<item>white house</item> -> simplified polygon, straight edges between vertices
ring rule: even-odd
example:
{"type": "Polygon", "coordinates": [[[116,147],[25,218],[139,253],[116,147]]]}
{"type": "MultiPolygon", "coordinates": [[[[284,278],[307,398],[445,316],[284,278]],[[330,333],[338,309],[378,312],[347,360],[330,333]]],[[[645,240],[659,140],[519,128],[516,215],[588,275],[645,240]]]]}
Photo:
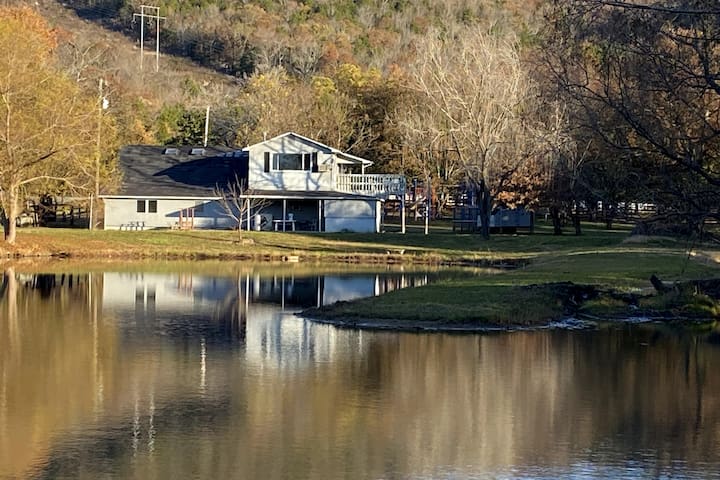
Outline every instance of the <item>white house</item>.
{"type": "Polygon", "coordinates": [[[105,229],[191,228],[233,228],[235,223],[225,212],[218,201],[218,189],[224,189],[238,179],[248,187],[241,197],[254,205],[243,220],[243,228],[259,228],[281,230],[379,232],[381,227],[382,202],[390,198],[404,199],[405,179],[400,175],[365,174],[365,169],[373,163],[297,134],[290,132],[240,150],[217,148],[140,146],[128,146],[121,149],[119,161],[124,175],[119,193],[101,196],[105,202],[105,229]]]}

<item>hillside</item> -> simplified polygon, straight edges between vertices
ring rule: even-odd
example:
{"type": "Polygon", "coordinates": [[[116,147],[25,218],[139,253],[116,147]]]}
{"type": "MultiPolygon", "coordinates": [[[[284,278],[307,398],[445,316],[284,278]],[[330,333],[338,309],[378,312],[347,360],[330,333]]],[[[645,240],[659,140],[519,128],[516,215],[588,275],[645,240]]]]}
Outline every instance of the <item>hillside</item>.
{"type": "Polygon", "coordinates": [[[146,47],[144,69],[140,70],[139,35],[135,38],[122,31],[108,29],[102,22],[81,17],[67,2],[58,2],[54,0],[41,0],[35,3],[39,11],[54,27],[62,31],[63,61],[74,75],[81,80],[90,77],[103,76],[109,85],[109,96],[112,107],[113,93],[124,99],[135,98],[136,102],[146,105],[152,109],[168,104],[182,102],[191,107],[217,103],[237,92],[238,85],[233,77],[200,66],[191,60],[180,56],[161,53],[158,72],[155,71],[154,43],[146,47]],[[202,87],[202,95],[187,95],[189,82],[202,87]]]}
{"type": "MultiPolygon", "coordinates": [[[[375,68],[385,72],[392,68],[400,68],[410,60],[415,42],[431,29],[453,32],[460,28],[473,25],[512,30],[527,37],[535,28],[540,0],[421,0],[253,0],[241,1],[219,0],[162,0],[152,3],[160,8],[161,48],[165,51],[192,59],[199,63],[235,76],[248,76],[259,70],[280,66],[293,75],[306,77],[348,63],[375,68]]],[[[140,5],[147,2],[136,0],[69,0],[63,4],[76,11],[79,16],[139,39],[140,5]]],[[[155,20],[145,22],[150,48],[154,48],[155,20]]]]}
{"type": "Polygon", "coordinates": [[[63,61],[77,79],[86,81],[88,91],[95,92],[99,76],[108,83],[111,112],[118,118],[120,143],[184,144],[201,142],[206,106],[211,108],[210,141],[231,146],[256,142],[264,136],[294,130],[384,164],[398,157],[388,119],[400,97],[399,82],[414,56],[415,46],[431,29],[456,34],[469,27],[509,31],[524,41],[532,38],[540,0],[530,2],[485,0],[396,0],[228,1],[224,0],[160,1],[160,70],[155,72],[156,23],[153,19],[144,21],[144,68],[140,70],[140,3],[134,0],[42,0],[36,4],[41,14],[65,33],[67,41],[63,48],[63,61]]]}

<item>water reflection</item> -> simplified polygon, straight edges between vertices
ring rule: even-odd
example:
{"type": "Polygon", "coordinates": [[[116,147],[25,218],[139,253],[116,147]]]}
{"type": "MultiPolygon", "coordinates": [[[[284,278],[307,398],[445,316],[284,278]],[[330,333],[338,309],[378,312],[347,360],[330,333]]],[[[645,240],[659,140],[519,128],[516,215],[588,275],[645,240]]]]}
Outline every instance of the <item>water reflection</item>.
{"type": "Polygon", "coordinates": [[[338,301],[378,295],[400,288],[425,285],[434,275],[427,274],[331,274],[311,276],[279,275],[262,276],[258,274],[245,273],[232,278],[185,274],[122,273],[103,273],[102,278],[104,312],[115,316],[122,331],[137,340],[146,341],[149,335],[167,335],[177,337],[203,338],[211,342],[235,342],[246,338],[248,316],[252,317],[254,330],[266,332],[262,335],[275,341],[275,348],[281,345],[280,330],[289,326],[279,321],[290,312],[295,312],[308,307],[324,305],[338,301]]]}
{"type": "Polygon", "coordinates": [[[0,329],[0,478],[361,478],[664,478],[712,478],[720,468],[720,377],[712,373],[720,358],[720,348],[699,338],[646,327],[580,332],[530,332],[484,336],[420,335],[345,331],[296,319],[292,313],[301,307],[428,281],[428,276],[344,275],[314,277],[244,274],[231,278],[185,274],[115,273],[67,276],[22,276],[8,270],[3,278],[0,329]]]}

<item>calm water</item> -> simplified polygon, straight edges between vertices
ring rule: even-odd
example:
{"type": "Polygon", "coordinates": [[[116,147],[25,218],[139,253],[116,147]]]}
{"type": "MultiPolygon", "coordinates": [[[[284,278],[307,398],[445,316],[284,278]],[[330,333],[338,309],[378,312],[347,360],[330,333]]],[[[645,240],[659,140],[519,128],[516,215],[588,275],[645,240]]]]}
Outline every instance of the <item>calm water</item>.
{"type": "Polygon", "coordinates": [[[720,478],[720,345],[702,336],[681,335],[645,325],[588,331],[546,331],[485,335],[401,334],[342,330],[301,320],[293,314],[303,307],[378,293],[431,280],[426,274],[328,275],[309,277],[276,272],[270,276],[249,271],[229,278],[191,273],[99,273],[80,275],[22,275],[7,271],[0,294],[0,478],[264,479],[537,478],[720,478]]]}

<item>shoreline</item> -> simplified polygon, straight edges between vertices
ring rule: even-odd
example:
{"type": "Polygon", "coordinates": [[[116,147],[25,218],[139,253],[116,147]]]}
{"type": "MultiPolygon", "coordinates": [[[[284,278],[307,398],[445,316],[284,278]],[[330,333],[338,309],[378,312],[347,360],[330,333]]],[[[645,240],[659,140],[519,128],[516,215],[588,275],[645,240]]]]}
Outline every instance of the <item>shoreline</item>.
{"type": "Polygon", "coordinates": [[[372,254],[358,253],[314,255],[310,254],[264,253],[251,254],[235,253],[226,253],[210,254],[191,252],[186,254],[170,253],[144,253],[115,251],[103,253],[76,253],[64,252],[40,254],[34,253],[20,253],[0,255],[0,264],[5,263],[36,260],[40,261],[73,260],[108,261],[227,261],[267,263],[300,263],[309,265],[328,262],[339,265],[396,265],[429,266],[510,269],[525,267],[531,263],[528,258],[501,258],[497,259],[483,258],[445,258],[441,256],[432,256],[389,254],[372,254]]]}
{"type": "Polygon", "coordinates": [[[382,319],[378,320],[369,319],[315,318],[299,312],[296,316],[314,323],[329,325],[341,329],[406,333],[436,333],[459,334],[488,334],[521,332],[545,330],[589,330],[596,329],[603,325],[613,325],[617,326],[646,324],[679,326],[683,328],[698,327],[712,327],[718,320],[711,318],[698,318],[638,317],[629,315],[625,317],[590,317],[584,318],[568,317],[534,325],[509,324],[505,325],[488,324],[480,323],[475,325],[467,324],[448,324],[440,323],[432,325],[410,321],[382,319]]]}

